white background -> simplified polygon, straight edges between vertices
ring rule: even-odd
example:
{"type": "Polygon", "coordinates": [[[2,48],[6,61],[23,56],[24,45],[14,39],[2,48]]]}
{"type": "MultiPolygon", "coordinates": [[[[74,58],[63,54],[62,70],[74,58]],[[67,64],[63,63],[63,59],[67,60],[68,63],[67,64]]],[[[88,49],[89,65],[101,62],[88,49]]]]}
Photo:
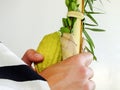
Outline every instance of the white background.
{"type": "MultiPolygon", "coordinates": [[[[67,13],[66,7],[63,0],[16,0],[0,0],[0,40],[10,49],[20,57],[22,57],[22,56],[27,49],[32,48],[36,49],[39,42],[45,34],[59,30],[62,24],[62,18],[67,16],[66,15],[66,11],[67,13]]],[[[119,0],[112,0],[109,2],[105,0],[101,0],[103,1],[103,6],[98,3],[95,4],[95,7],[103,9],[101,11],[105,12],[105,14],[95,16],[99,23],[100,27],[106,29],[106,32],[99,33],[95,33],[91,32],[90,33],[95,43],[96,49],[95,47],[95,52],[98,59],[96,63],[95,60],[91,66],[93,69],[95,73],[94,78],[93,78],[96,83],[96,90],[120,90],[120,84],[119,86],[120,80],[120,51],[120,22],[120,10],[119,12],[120,4],[119,6],[120,2],[119,0]]]]}

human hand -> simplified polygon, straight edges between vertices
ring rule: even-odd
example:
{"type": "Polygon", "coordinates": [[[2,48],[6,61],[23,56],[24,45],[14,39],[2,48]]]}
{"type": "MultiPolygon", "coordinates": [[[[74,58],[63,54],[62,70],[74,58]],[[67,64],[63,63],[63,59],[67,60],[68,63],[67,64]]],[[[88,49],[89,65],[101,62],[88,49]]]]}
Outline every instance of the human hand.
{"type": "Polygon", "coordinates": [[[81,53],[83,54],[79,54],[71,57],[57,64],[51,66],[46,69],[39,74],[44,77],[48,82],[51,88],[51,90],[94,90],[95,86],[95,84],[91,79],[93,76],[93,72],[91,68],[89,66],[92,61],[93,57],[90,53],[81,53]]]}
{"type": "MultiPolygon", "coordinates": [[[[94,90],[95,86],[94,82],[91,80],[90,80],[93,76],[93,72],[91,68],[89,66],[92,61],[93,57],[92,56],[90,53],[81,53],[83,54],[79,54],[71,57],[57,64],[51,66],[46,69],[39,74],[44,77],[48,82],[50,86],[51,90],[94,90]]],[[[33,62],[37,63],[42,61],[43,60],[43,56],[39,54],[34,50],[32,49],[28,49],[30,50],[27,50],[22,59],[26,63],[31,67],[32,62],[33,62]]]]}
{"type": "Polygon", "coordinates": [[[33,49],[28,49],[23,56],[22,59],[26,64],[32,68],[33,68],[32,65],[32,63],[37,63],[42,62],[44,58],[43,57],[42,55],[38,53],[33,49]]]}

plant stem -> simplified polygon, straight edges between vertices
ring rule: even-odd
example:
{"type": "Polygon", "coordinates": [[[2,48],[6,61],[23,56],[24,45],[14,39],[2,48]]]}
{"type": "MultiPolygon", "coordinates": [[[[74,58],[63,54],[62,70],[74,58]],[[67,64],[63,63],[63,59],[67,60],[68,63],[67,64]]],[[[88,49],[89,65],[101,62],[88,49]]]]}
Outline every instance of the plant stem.
{"type": "MultiPolygon", "coordinates": [[[[80,48],[79,52],[80,54],[83,50],[82,45],[83,47],[83,39],[82,35],[83,29],[83,21],[81,19],[80,25],[81,29],[80,27],[80,48]]],[[[79,9],[84,15],[84,0],[77,0],[80,2],[77,2],[81,4],[81,6],[80,4],[79,9]]]]}

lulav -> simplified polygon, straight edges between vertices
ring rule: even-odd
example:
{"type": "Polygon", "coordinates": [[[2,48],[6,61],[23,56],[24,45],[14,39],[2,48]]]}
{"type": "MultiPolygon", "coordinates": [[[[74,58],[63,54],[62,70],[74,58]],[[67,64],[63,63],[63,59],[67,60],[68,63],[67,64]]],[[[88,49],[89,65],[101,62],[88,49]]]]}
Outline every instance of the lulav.
{"type": "Polygon", "coordinates": [[[49,66],[59,62],[63,60],[80,52],[81,48],[80,50],[81,37],[80,34],[82,30],[80,30],[81,28],[81,20],[85,19],[84,18],[84,16],[81,11],[80,9],[81,7],[80,3],[81,4],[83,0],[65,0],[66,5],[68,9],[67,17],[62,19],[63,21],[63,27],[61,27],[59,31],[54,32],[44,36],[44,37],[40,43],[37,49],[37,52],[43,55],[44,57],[44,61],[41,63],[35,64],[35,69],[36,67],[37,72],[40,72],[49,66]]]}
{"type": "MultiPolygon", "coordinates": [[[[94,59],[96,59],[95,55],[94,54],[93,47],[94,49],[94,44],[92,40],[86,31],[84,25],[96,26],[98,25],[88,24],[83,22],[84,18],[84,14],[83,13],[87,14],[90,19],[96,24],[97,24],[95,19],[92,17],[91,17],[90,13],[95,14],[99,14],[99,12],[95,12],[94,13],[93,8],[91,4],[96,0],[90,0],[92,1],[86,0],[65,0],[65,3],[68,9],[67,17],[62,19],[63,25],[60,29],[60,30],[49,34],[44,36],[37,49],[37,52],[43,55],[44,57],[44,61],[40,63],[36,64],[35,63],[35,67],[38,73],[39,72],[40,72],[48,67],[61,61],[64,60],[69,57],[82,52],[84,48],[82,47],[83,41],[82,33],[83,34],[84,34],[88,43],[90,47],[90,49],[86,47],[85,48],[86,50],[90,52],[94,55],[94,59]],[[87,3],[91,11],[89,12],[85,11],[84,8],[84,4],[86,7],[87,3]]],[[[88,28],[86,28],[91,30],[94,29],[93,31],[105,31],[101,29],[88,28]]]]}

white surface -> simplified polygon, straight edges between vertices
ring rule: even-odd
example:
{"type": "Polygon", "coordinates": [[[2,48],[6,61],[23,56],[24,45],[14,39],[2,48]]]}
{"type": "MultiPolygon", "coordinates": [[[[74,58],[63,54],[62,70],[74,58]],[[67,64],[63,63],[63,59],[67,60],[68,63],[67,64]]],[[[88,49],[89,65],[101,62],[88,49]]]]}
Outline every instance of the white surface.
{"type": "MultiPolygon", "coordinates": [[[[0,40],[4,42],[7,47],[8,47],[19,56],[21,57],[25,51],[29,48],[34,48],[35,50],[37,46],[42,37],[46,34],[50,32],[52,32],[58,30],[62,23],[62,22],[61,18],[66,16],[66,7],[64,3],[64,0],[52,0],[52,3],[51,0],[0,0],[0,40]]],[[[97,85],[96,90],[120,90],[120,84],[119,86],[120,80],[120,52],[120,22],[119,24],[120,18],[120,10],[119,12],[120,4],[119,6],[120,2],[119,0],[111,0],[110,3],[105,0],[102,0],[104,5],[103,5],[105,13],[105,14],[97,16],[95,17],[99,20],[100,27],[106,29],[106,32],[102,33],[91,33],[91,35],[95,43],[96,47],[95,51],[98,59],[98,62],[93,62],[92,66],[95,72],[95,75],[93,79],[94,79],[97,85]]],[[[98,5],[97,5],[99,7],[103,7],[98,5]]]]}

